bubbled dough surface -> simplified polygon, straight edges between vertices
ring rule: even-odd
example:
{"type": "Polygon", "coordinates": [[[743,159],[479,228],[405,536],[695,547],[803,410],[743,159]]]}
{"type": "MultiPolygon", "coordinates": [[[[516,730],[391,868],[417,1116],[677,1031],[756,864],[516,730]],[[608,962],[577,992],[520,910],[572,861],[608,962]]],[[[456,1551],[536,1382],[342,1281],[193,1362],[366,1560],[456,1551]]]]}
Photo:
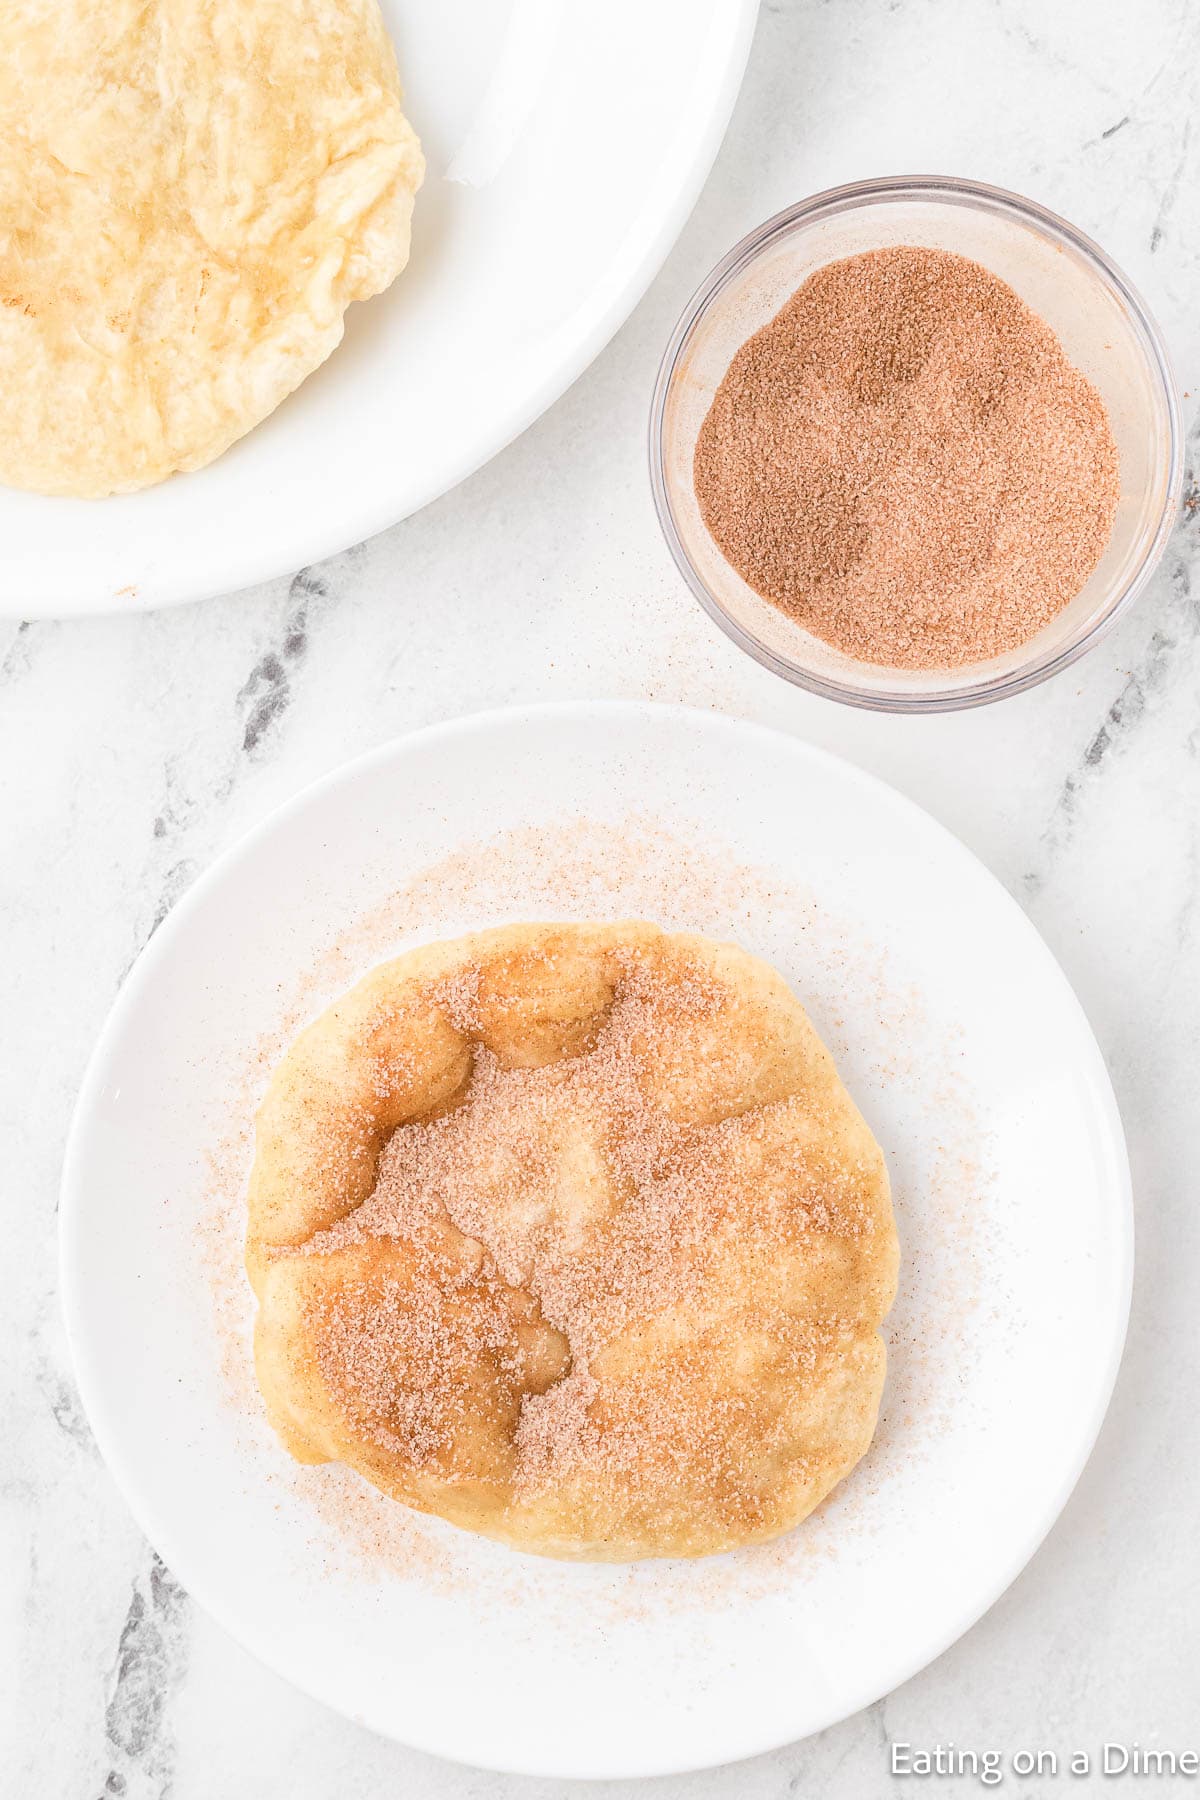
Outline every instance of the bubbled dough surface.
{"type": "MultiPolygon", "coordinates": [[[[800,1005],[775,970],[730,944],[631,924],[518,925],[418,949],[376,969],[304,1032],[275,1071],[257,1119],[257,1153],[250,1184],[247,1264],[257,1295],[256,1368],[270,1416],[284,1443],[300,1461],[341,1460],[400,1501],[533,1552],[598,1559],[707,1554],[782,1533],[806,1516],[866,1452],[874,1430],[886,1367],[879,1327],[895,1295],[898,1251],[884,1159],[800,1005]],[[636,1073],[652,1102],[687,1126],[703,1159],[708,1224],[688,1294],[629,1324],[589,1362],[597,1387],[588,1414],[600,1440],[623,1444],[625,1455],[562,1468],[532,1488],[520,1478],[516,1443],[522,1408],[564,1380],[572,1363],[566,1336],[544,1318],[536,1291],[500,1279],[486,1248],[444,1219],[410,1237],[372,1237],[325,1252],[302,1248],[369,1199],[389,1136],[407,1124],[466,1105],[480,1045],[505,1069],[542,1069],[589,1052],[623,984],[650,979],[656,1012],[636,1073]],[[319,1335],[331,1302],[387,1360],[392,1404],[356,1399],[323,1375],[319,1335]],[[446,995],[471,970],[477,993],[469,1032],[455,1025],[446,995]],[[698,974],[721,998],[700,1018],[671,1001],[698,974]],[[414,1354],[405,1310],[439,1338],[436,1359],[414,1354]]],[[[563,1116],[558,1176],[540,1202],[539,1231],[603,1285],[606,1238],[622,1205],[597,1158],[571,1145],[572,1119],[563,1116]]],[[[510,1204],[503,1184],[490,1199],[510,1204]]]]}
{"type": "Polygon", "coordinates": [[[424,171],[419,145],[403,115],[395,56],[374,0],[0,0],[0,482],[41,492],[90,496],[132,490],[212,460],[273,410],[339,344],[346,305],[384,290],[407,261],[413,196],[424,171]]]}

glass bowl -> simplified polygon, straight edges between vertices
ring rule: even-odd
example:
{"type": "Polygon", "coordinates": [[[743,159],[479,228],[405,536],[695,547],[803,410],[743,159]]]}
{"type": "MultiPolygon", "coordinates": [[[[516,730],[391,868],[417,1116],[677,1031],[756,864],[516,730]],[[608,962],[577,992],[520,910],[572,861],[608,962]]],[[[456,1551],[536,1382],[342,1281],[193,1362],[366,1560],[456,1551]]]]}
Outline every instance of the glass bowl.
{"type": "Polygon", "coordinates": [[[996,188],[947,177],[876,179],[827,191],[776,215],[741,241],[715,268],[686,307],[667,347],[656,382],[650,421],[651,480],[659,519],[675,561],[703,607],[735,642],[766,667],[811,691],[849,704],[897,712],[931,712],[980,705],[1024,690],[1069,666],[1099,639],[1141,592],[1162,553],[1178,507],[1184,469],[1178,395],[1161,335],[1140,297],[1101,249],[1073,227],[1037,204],[996,188]],[[727,562],[703,524],[691,473],[698,432],[720,382],[740,345],[773,316],[807,276],[831,260],[898,243],[936,247],[976,259],[1004,280],[1054,329],[1071,361],[1095,384],[1107,407],[1120,458],[1120,494],[1112,538],[1083,590],[1032,639],[1006,655],[947,670],[910,670],[867,664],[830,647],[753,591],[727,562]]]}

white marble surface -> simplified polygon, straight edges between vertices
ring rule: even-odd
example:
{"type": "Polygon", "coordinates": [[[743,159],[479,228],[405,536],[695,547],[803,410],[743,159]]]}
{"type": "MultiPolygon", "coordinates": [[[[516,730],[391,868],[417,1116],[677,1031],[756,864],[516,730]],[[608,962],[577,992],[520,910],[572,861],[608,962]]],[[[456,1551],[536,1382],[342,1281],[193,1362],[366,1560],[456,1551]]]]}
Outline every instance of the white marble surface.
{"type": "MultiPolygon", "coordinates": [[[[576,1791],[574,1785],[500,1777],[440,1763],[368,1735],[283,1686],[195,1609],[141,1539],[95,1451],[75,1396],[56,1297],[55,1195],[68,1112],[92,1041],[129,963],[199,868],[280,800],[346,757],[428,720],[530,698],[626,694],[684,700],[768,721],[846,754],[909,792],[965,838],[1028,908],[1079,990],[1108,1058],[1128,1129],[1136,1188],[1139,1263],[1128,1352],[1100,1446],[1048,1543],[994,1611],[939,1662],[871,1710],[818,1737],[732,1770],[600,1790],[693,1800],[907,1792],[887,1775],[887,1740],[1004,1748],[1200,1744],[1200,1546],[1195,1527],[1200,1349],[1196,994],[1200,993],[1200,638],[1191,581],[1200,577],[1200,528],[1186,513],[1151,593],[1080,668],[1037,692],[970,716],[908,721],[857,714],[807,698],[755,668],[705,622],[674,573],[657,533],[644,470],[643,426],[656,358],[680,304],[709,264],[745,229],[799,195],[856,176],[933,169],[978,176],[1036,195],[1096,235],[1142,286],[1165,327],[1185,390],[1200,372],[1199,6],[1179,0],[766,0],[743,94],[711,181],[667,266],[629,324],[579,384],[524,438],[459,490],[369,545],[292,579],[173,613],[79,624],[0,625],[0,912],[5,950],[0,1080],[6,1227],[0,1362],[5,1428],[0,1464],[0,1792],[31,1799],[356,1800],[372,1795],[518,1800],[576,1791]]],[[[971,1779],[922,1782],[918,1792],[981,1792],[971,1779]]],[[[1009,1776],[1002,1792],[1057,1791],[1009,1776]]]]}

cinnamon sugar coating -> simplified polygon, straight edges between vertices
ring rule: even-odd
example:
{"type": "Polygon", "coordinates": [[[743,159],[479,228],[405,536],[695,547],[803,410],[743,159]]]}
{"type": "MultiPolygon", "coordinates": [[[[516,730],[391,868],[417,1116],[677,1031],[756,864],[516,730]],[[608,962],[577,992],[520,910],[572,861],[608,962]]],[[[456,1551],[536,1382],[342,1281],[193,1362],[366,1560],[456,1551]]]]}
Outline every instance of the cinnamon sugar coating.
{"type": "Polygon", "coordinates": [[[258,1116],[246,1259],[257,1294],[256,1369],[272,1422],[300,1461],[341,1460],[406,1504],[541,1554],[611,1559],[708,1553],[776,1535],[800,1521],[862,1457],[874,1430],[886,1363],[879,1328],[896,1291],[897,1247],[884,1159],[799,1004],[776,971],[732,945],[631,923],[513,926],[419,949],[378,968],[304,1032],[276,1070],[258,1116]]]}
{"type": "Polygon", "coordinates": [[[975,261],[938,249],[901,245],[840,259],[819,268],[734,356],[699,431],[694,458],[694,487],[701,514],[720,551],[751,588],[820,639],[857,661],[900,668],[952,668],[1001,656],[1033,638],[1085,587],[1111,535],[1120,489],[1118,455],[1105,405],[1096,389],[1068,360],[1056,335],[1005,282],[975,261]]]}

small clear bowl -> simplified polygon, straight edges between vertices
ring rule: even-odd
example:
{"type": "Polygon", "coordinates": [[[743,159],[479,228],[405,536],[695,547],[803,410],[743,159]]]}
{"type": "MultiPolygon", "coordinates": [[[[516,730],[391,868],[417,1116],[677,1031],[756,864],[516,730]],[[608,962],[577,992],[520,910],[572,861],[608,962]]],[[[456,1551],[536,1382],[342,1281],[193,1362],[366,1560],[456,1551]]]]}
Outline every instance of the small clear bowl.
{"type": "Polygon", "coordinates": [[[1136,291],[1097,245],[1049,210],[1003,190],[948,177],[883,178],[829,190],[780,213],[743,239],[716,267],[687,305],[666,349],[655,388],[650,421],[651,480],[659,519],[677,565],[704,608],[737,644],[773,672],[824,697],[871,709],[910,713],[967,708],[1023,691],[1069,666],[1097,641],[1142,591],[1161,555],[1178,508],[1183,472],[1183,441],[1177,392],[1160,332],[1136,291]],[[1006,655],[948,670],[908,670],[872,665],[846,656],[812,635],[752,590],[730,566],[707,531],[696,500],[692,474],[696,437],[720,382],[740,345],[773,316],[807,276],[832,260],[896,243],[936,247],[971,257],[1004,279],[1055,330],[1070,360],[1091,380],[1105,401],[1120,456],[1120,497],[1111,541],[1083,591],[1032,639],[1006,655]]]}

